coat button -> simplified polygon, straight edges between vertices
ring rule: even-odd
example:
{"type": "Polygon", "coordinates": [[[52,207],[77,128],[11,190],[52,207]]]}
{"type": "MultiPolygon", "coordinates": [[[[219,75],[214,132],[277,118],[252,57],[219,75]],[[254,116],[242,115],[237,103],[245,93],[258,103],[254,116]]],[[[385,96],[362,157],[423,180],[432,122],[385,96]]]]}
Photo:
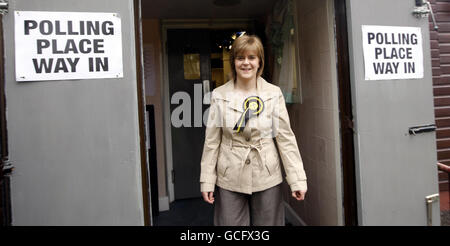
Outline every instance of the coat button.
{"type": "Polygon", "coordinates": [[[250,164],[250,160],[248,158],[245,162],[247,165],[250,164]]]}
{"type": "Polygon", "coordinates": [[[248,142],[249,140],[250,142],[250,138],[248,136],[245,140],[248,142]]]}

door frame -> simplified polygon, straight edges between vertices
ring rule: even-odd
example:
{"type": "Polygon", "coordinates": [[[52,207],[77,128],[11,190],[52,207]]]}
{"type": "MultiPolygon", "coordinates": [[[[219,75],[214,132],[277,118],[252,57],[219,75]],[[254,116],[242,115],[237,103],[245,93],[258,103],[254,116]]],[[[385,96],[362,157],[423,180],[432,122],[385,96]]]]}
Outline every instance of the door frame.
{"type": "MultiPolygon", "coordinates": [[[[340,123],[342,169],[343,181],[344,185],[343,196],[344,217],[345,225],[350,226],[358,225],[356,188],[355,157],[353,133],[350,70],[346,6],[345,0],[334,0],[335,25],[336,37],[337,72],[338,76],[340,123]]],[[[162,20],[162,28],[163,65],[163,84],[162,89],[164,114],[163,117],[165,145],[166,165],[166,179],[168,190],[169,202],[174,201],[174,187],[172,179],[172,172],[173,168],[170,114],[169,78],[168,65],[167,38],[167,31],[170,29],[196,29],[201,28],[205,29],[246,28],[251,24],[250,19],[218,20],[213,21],[205,19],[190,20],[176,19],[162,20]]]]}
{"type": "MultiPolygon", "coordinates": [[[[163,49],[162,62],[163,76],[162,81],[163,85],[161,86],[163,115],[164,134],[166,169],[165,171],[166,177],[167,190],[169,198],[165,200],[169,203],[175,201],[175,195],[173,179],[173,158],[171,124],[170,97],[169,88],[169,75],[167,37],[167,31],[171,29],[221,29],[244,28],[248,28],[251,24],[251,19],[244,18],[240,19],[217,19],[213,20],[209,19],[161,19],[162,41],[162,51],[163,49]]],[[[165,204],[165,207],[169,207],[169,204],[165,204]]],[[[200,190],[199,195],[200,197],[200,190]]]]}
{"type": "Polygon", "coordinates": [[[3,32],[3,13],[0,13],[0,226],[12,226],[12,214],[10,184],[10,175],[12,171],[13,167],[9,161],[8,138],[7,126],[6,121],[6,116],[5,77],[4,47],[3,32]]]}
{"type": "Polygon", "coordinates": [[[343,195],[344,225],[349,226],[358,226],[358,221],[356,183],[354,136],[354,131],[352,105],[350,71],[349,49],[347,23],[346,4],[346,0],[334,0],[335,26],[335,32],[337,63],[339,110],[340,131],[341,149],[341,156],[343,184],[343,195]]]}
{"type": "Polygon", "coordinates": [[[141,165],[142,197],[143,196],[144,225],[147,226],[153,225],[153,222],[151,208],[151,203],[156,201],[151,201],[151,197],[149,171],[149,159],[147,154],[146,123],[145,119],[146,115],[145,84],[144,76],[143,47],[142,22],[141,5],[141,0],[133,0],[134,19],[135,45],[136,73],[137,93],[139,136],[140,159],[141,165]]]}

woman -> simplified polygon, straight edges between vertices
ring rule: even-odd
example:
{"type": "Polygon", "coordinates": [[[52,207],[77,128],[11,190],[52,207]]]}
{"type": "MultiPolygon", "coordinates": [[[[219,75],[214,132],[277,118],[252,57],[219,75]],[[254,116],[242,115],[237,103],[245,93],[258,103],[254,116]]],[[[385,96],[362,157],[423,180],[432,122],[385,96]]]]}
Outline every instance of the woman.
{"type": "Polygon", "coordinates": [[[307,189],[306,177],[295,137],[290,127],[289,118],[283,95],[280,88],[267,82],[261,77],[264,67],[264,51],[260,39],[255,36],[245,35],[236,39],[233,44],[230,56],[233,79],[215,89],[212,93],[202,158],[200,180],[203,199],[210,204],[215,204],[214,213],[214,225],[226,225],[238,226],[253,225],[257,226],[266,225],[284,225],[284,210],[281,191],[282,177],[280,163],[283,163],[287,181],[290,186],[293,197],[300,201],[304,199],[307,189]]]}

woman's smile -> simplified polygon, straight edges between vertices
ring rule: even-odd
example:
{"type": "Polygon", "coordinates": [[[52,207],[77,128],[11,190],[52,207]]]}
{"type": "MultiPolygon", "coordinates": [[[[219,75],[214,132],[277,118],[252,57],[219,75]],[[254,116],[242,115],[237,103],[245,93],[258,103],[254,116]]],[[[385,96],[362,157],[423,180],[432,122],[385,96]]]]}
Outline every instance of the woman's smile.
{"type": "Polygon", "coordinates": [[[244,72],[251,72],[252,70],[252,68],[240,68],[240,70],[242,70],[244,72]]]}
{"type": "Polygon", "coordinates": [[[250,79],[256,79],[257,74],[259,66],[260,60],[256,52],[257,51],[248,50],[243,53],[238,55],[235,59],[235,67],[237,75],[238,78],[247,80],[250,79]]]}

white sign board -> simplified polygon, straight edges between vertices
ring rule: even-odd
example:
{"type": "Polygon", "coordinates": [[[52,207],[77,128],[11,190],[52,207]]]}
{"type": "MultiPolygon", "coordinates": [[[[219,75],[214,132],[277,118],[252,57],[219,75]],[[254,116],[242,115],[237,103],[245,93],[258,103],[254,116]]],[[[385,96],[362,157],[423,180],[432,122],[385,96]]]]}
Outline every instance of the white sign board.
{"type": "Polygon", "coordinates": [[[363,45],[363,50],[365,66],[365,80],[381,80],[404,79],[414,79],[423,78],[423,59],[422,38],[421,29],[414,27],[377,26],[376,26],[362,25],[363,45]]]}
{"type": "Polygon", "coordinates": [[[15,11],[15,65],[17,81],[31,81],[54,80],[115,78],[123,77],[121,20],[118,14],[113,13],[57,12],[15,11]]]}

